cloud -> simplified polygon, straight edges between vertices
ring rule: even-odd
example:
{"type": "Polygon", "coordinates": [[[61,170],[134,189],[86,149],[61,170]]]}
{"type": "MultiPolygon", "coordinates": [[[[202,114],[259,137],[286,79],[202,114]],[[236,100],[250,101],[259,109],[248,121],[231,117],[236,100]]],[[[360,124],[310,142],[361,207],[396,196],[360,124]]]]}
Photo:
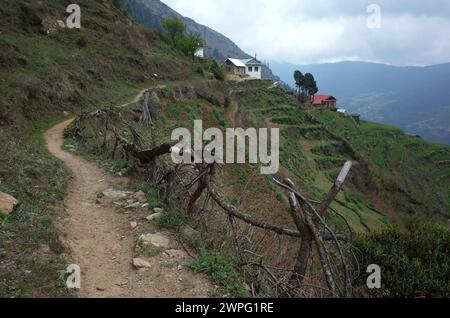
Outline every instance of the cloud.
{"type": "Polygon", "coordinates": [[[249,54],[257,53],[261,59],[283,61],[299,64],[330,62],[349,60],[374,61],[397,65],[425,65],[450,62],[450,42],[447,37],[450,32],[450,1],[446,0],[425,1],[421,0],[349,0],[345,1],[321,0],[310,1],[298,0],[162,0],[167,4],[180,13],[212,28],[230,38],[249,54]],[[381,29],[369,29],[366,22],[368,15],[367,6],[374,2],[381,7],[381,29]]]}

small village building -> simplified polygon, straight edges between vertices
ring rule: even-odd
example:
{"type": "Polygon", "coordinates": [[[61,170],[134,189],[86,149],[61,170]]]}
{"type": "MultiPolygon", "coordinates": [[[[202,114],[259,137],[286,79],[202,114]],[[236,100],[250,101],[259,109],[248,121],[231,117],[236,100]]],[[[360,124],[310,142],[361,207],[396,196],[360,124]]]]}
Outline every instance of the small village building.
{"type": "Polygon", "coordinates": [[[262,68],[263,64],[255,58],[241,60],[241,59],[228,58],[224,63],[227,73],[236,75],[247,76],[253,79],[262,79],[262,68]]]}
{"type": "Polygon", "coordinates": [[[245,75],[246,73],[246,66],[242,61],[238,59],[229,58],[225,61],[225,65],[227,73],[237,75],[245,75]]]}
{"type": "Polygon", "coordinates": [[[312,99],[312,105],[318,107],[323,107],[335,109],[337,104],[337,99],[334,97],[330,95],[328,95],[316,94],[312,99]]]}
{"type": "Polygon", "coordinates": [[[203,47],[199,48],[195,53],[195,57],[201,58],[205,58],[205,48],[203,47]]]}
{"type": "Polygon", "coordinates": [[[250,58],[252,59],[248,59],[242,60],[246,67],[246,74],[255,79],[261,79],[262,77],[262,63],[255,58],[250,58]]]}

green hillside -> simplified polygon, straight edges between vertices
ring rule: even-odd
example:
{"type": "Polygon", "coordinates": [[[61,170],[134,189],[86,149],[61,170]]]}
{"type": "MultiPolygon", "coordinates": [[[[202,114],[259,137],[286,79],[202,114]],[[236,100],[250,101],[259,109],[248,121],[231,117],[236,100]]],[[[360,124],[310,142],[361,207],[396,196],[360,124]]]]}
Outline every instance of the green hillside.
{"type": "Polygon", "coordinates": [[[181,54],[170,49],[161,38],[160,33],[136,26],[123,9],[108,1],[77,1],[82,9],[82,30],[57,28],[57,21],[66,19],[66,4],[60,1],[25,1],[5,0],[1,4],[0,35],[0,190],[16,197],[20,203],[14,214],[8,217],[0,215],[0,296],[59,296],[65,292],[57,272],[66,262],[67,255],[59,239],[60,234],[55,227],[57,220],[55,212],[64,196],[70,176],[60,163],[48,154],[41,136],[42,132],[56,122],[84,111],[129,100],[139,89],[158,83],[196,76],[196,67],[181,54]]]}
{"type": "MultiPolygon", "coordinates": [[[[220,127],[223,131],[229,127],[279,127],[281,132],[280,161],[282,166],[277,176],[278,180],[289,177],[312,202],[319,202],[328,191],[346,160],[351,160],[354,164],[349,180],[330,208],[331,212],[327,220],[338,233],[346,233],[347,222],[354,232],[361,234],[395,225],[410,229],[413,222],[446,224],[449,203],[448,198],[449,180],[445,177],[434,178],[435,174],[445,173],[445,165],[436,164],[449,159],[449,148],[424,142],[419,139],[407,136],[398,129],[367,122],[356,123],[353,118],[328,111],[320,111],[298,103],[295,97],[278,88],[273,88],[269,81],[248,81],[244,83],[222,82],[205,79],[181,83],[169,84],[152,88],[152,104],[160,110],[155,116],[156,144],[162,144],[170,140],[172,130],[181,126],[193,130],[193,120],[203,119],[203,128],[220,127]]],[[[79,152],[94,159],[115,173],[135,176],[137,182],[145,182],[145,173],[136,160],[126,161],[122,156],[111,161],[110,152],[115,143],[111,128],[96,130],[105,121],[123,133],[126,138],[133,141],[136,132],[142,138],[140,142],[148,147],[153,141],[151,130],[146,126],[136,122],[136,112],[141,106],[137,103],[121,109],[105,109],[100,113],[80,119],[69,134],[68,143],[75,144],[79,152]],[[105,143],[103,136],[110,136],[105,143]]],[[[288,228],[294,228],[286,196],[274,183],[271,177],[260,175],[258,166],[250,164],[221,165],[215,179],[228,201],[257,219],[288,228]]],[[[190,216],[189,224],[204,224],[206,230],[202,241],[187,241],[201,254],[205,247],[204,242],[210,242],[206,249],[229,254],[233,238],[233,229],[219,208],[212,205],[207,216],[190,216]]],[[[290,268],[295,260],[296,252],[292,247],[295,240],[259,230],[252,230],[247,234],[251,248],[274,268],[290,268]]],[[[186,207],[186,198],[169,197],[168,205],[177,204],[177,209],[186,207]]],[[[262,295],[270,294],[261,281],[246,277],[247,284],[259,284],[262,295]]],[[[430,228],[431,233],[446,234],[446,230],[430,228]]],[[[169,155],[162,160],[169,166],[173,164],[169,155]]],[[[242,295],[239,289],[229,287],[236,295],[242,295]]],[[[447,287],[443,287],[438,294],[447,293],[447,287]]],[[[248,230],[241,223],[240,228],[244,233],[248,230]]]]}
{"type": "MultiPolygon", "coordinates": [[[[113,126],[131,139],[130,125],[136,129],[144,145],[168,142],[173,129],[179,127],[192,128],[193,120],[202,119],[205,127],[279,127],[281,135],[280,161],[282,166],[278,177],[290,177],[304,194],[312,200],[319,200],[328,191],[345,161],[352,160],[354,164],[349,180],[333,203],[328,222],[339,231],[345,231],[345,225],[340,217],[344,217],[357,234],[379,229],[389,224],[399,224],[402,228],[413,217],[438,223],[446,222],[450,214],[450,147],[432,144],[406,135],[399,129],[369,122],[357,123],[350,117],[310,108],[299,103],[295,97],[266,81],[228,82],[214,79],[209,61],[194,61],[169,46],[159,32],[137,26],[117,1],[77,1],[82,8],[82,30],[76,30],[57,27],[56,20],[65,20],[65,6],[59,1],[18,1],[5,0],[0,8],[2,14],[0,44],[0,190],[16,197],[22,203],[10,217],[0,216],[0,296],[11,297],[42,296],[68,296],[57,273],[70,255],[61,242],[56,211],[65,195],[70,176],[63,166],[45,150],[41,135],[44,130],[62,119],[84,114],[77,122],[82,132],[82,139],[73,130],[68,132],[67,143],[73,143],[79,153],[99,162],[112,172],[129,177],[154,195],[153,186],[146,183],[145,171],[136,160],[126,160],[124,155],[110,159],[114,141],[113,126]],[[121,106],[144,88],[152,88],[154,101],[159,107],[155,122],[156,140],[151,140],[151,130],[135,120],[138,103],[121,106]],[[95,116],[86,116],[86,112],[101,109],[95,116]]],[[[275,185],[271,177],[260,175],[258,165],[223,165],[217,173],[217,181],[228,201],[255,217],[290,228],[294,227],[285,193],[275,185]]],[[[228,256],[222,260],[234,270],[240,266],[231,254],[233,226],[215,207],[203,219],[193,218],[198,229],[208,234],[201,243],[190,241],[198,254],[208,260],[212,252],[228,256]]],[[[290,267],[295,261],[296,252],[292,247],[296,240],[242,227],[247,233],[239,238],[246,247],[246,242],[273,267],[290,267]]],[[[231,294],[248,296],[240,283],[260,279],[244,269],[237,274],[226,274],[233,279],[218,279],[217,284],[225,284],[231,294]]],[[[165,204],[173,208],[175,218],[179,217],[182,202],[173,198],[165,204]]],[[[259,296],[273,295],[271,290],[261,290],[259,296]]],[[[209,272],[198,264],[194,268],[209,272]]]]}

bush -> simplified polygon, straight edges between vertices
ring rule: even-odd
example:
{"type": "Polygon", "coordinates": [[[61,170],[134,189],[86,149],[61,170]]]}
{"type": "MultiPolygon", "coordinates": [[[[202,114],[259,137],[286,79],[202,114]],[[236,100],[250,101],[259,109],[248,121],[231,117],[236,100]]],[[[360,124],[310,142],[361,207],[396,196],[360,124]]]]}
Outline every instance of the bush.
{"type": "Polygon", "coordinates": [[[156,188],[153,183],[147,182],[143,183],[135,184],[131,188],[135,191],[143,191],[146,195],[149,205],[154,208],[156,207],[158,208],[162,208],[163,206],[162,202],[159,200],[158,196],[158,192],[156,188]]]}
{"type": "Polygon", "coordinates": [[[220,254],[214,251],[202,250],[199,256],[190,264],[190,268],[194,271],[208,275],[213,283],[223,287],[227,293],[229,293],[233,296],[241,297],[248,296],[243,286],[243,280],[239,273],[235,270],[236,260],[230,256],[220,254]]]}
{"type": "MultiPolygon", "coordinates": [[[[382,287],[381,295],[388,297],[450,297],[450,259],[448,253],[450,249],[450,233],[448,229],[441,225],[434,223],[415,220],[410,223],[404,231],[397,226],[392,225],[379,232],[372,232],[359,236],[355,244],[362,254],[361,268],[365,269],[369,264],[378,264],[381,268],[382,287]]],[[[366,284],[362,280],[361,285],[366,284]]]]}
{"type": "Polygon", "coordinates": [[[163,228],[176,230],[180,229],[183,225],[185,225],[189,224],[190,220],[189,216],[182,211],[177,208],[171,208],[166,212],[162,213],[160,217],[156,220],[156,225],[159,227],[163,228]]]}
{"type": "Polygon", "coordinates": [[[88,44],[88,40],[83,36],[81,36],[77,39],[76,44],[79,48],[85,48],[88,44]]]}
{"type": "Polygon", "coordinates": [[[195,54],[203,45],[203,41],[200,35],[196,34],[189,34],[185,35],[186,27],[180,19],[176,18],[167,18],[162,20],[162,25],[172,47],[180,51],[185,55],[189,57],[194,58],[195,54]]]}
{"type": "Polygon", "coordinates": [[[218,65],[216,61],[213,61],[211,65],[211,71],[214,75],[214,76],[217,80],[224,81],[225,79],[225,75],[223,71],[219,65],[218,65]]]}

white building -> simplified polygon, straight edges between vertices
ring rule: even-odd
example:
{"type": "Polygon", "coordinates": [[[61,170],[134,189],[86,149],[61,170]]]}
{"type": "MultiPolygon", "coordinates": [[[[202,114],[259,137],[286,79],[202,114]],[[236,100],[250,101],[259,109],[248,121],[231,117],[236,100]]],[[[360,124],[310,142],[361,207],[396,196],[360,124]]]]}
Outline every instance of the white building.
{"type": "Polygon", "coordinates": [[[246,74],[253,78],[257,79],[261,79],[262,77],[262,66],[263,64],[255,58],[251,58],[253,59],[246,59],[241,61],[246,65],[246,74]]]}
{"type": "Polygon", "coordinates": [[[200,58],[204,58],[205,56],[204,51],[205,51],[204,47],[202,47],[196,51],[195,56],[196,57],[200,58]]]}
{"type": "Polygon", "coordinates": [[[246,59],[240,60],[241,59],[228,58],[224,63],[227,72],[232,74],[239,75],[247,75],[251,78],[256,79],[262,79],[262,68],[263,64],[255,58],[250,59],[246,59]]]}

